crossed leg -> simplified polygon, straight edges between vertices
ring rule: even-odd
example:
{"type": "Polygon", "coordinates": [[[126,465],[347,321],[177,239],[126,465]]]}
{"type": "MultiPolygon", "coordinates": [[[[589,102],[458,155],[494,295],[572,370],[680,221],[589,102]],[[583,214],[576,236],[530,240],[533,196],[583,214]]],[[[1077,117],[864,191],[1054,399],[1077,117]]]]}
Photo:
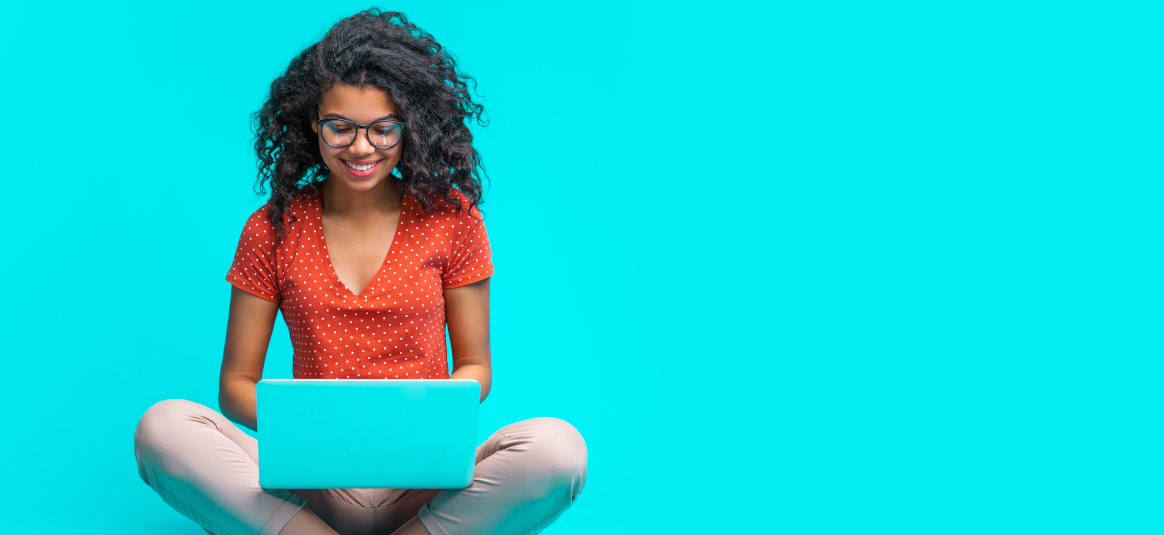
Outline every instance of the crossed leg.
{"type": "Polygon", "coordinates": [[[504,426],[477,448],[474,482],[466,489],[262,489],[258,484],[258,442],[216,411],[187,400],[167,400],[154,405],[143,415],[135,434],[135,450],[140,477],[172,507],[215,535],[278,535],[287,528],[285,535],[357,535],[370,534],[389,535],[403,526],[401,533],[422,528],[431,535],[503,534],[534,535],[556,520],[575,500],[585,485],[587,452],[584,440],[570,424],[557,418],[534,418],[504,426]]]}

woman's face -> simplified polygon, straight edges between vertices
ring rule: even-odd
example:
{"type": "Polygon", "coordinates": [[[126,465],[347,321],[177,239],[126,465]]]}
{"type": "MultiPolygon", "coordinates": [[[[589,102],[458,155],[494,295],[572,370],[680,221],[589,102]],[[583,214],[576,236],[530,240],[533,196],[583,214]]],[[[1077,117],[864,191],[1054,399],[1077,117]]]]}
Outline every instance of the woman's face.
{"type": "MultiPolygon", "coordinates": [[[[331,172],[330,178],[356,191],[367,191],[376,187],[386,180],[400,159],[403,147],[403,132],[400,132],[401,141],[389,149],[379,149],[369,142],[368,130],[363,128],[356,130],[355,140],[347,147],[337,148],[326,143],[320,133],[321,126],[313,120],[312,129],[316,132],[321,154],[325,163],[331,172]]],[[[363,89],[350,85],[336,84],[322,96],[317,119],[347,119],[358,125],[370,125],[379,121],[402,121],[399,112],[385,91],[371,86],[363,89]]]]}

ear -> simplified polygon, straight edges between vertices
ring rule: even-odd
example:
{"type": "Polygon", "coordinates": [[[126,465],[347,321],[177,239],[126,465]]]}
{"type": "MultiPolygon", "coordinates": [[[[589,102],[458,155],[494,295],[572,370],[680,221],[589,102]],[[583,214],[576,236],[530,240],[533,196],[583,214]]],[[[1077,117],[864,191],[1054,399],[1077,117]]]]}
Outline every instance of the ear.
{"type": "Polygon", "coordinates": [[[311,127],[313,131],[317,134],[319,133],[319,126],[316,121],[311,121],[311,127]]]}

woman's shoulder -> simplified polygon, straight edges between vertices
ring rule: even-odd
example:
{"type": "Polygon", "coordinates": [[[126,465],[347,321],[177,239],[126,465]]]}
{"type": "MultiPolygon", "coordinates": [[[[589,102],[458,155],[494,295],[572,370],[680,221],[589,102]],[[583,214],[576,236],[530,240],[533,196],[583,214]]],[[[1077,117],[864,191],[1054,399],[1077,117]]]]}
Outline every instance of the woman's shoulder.
{"type": "Polygon", "coordinates": [[[466,194],[457,189],[451,189],[448,196],[457,202],[460,206],[448,199],[443,197],[438,197],[432,200],[430,209],[427,213],[418,206],[416,211],[419,216],[426,219],[460,221],[464,221],[470,218],[481,219],[480,211],[470,200],[466,194]]]}

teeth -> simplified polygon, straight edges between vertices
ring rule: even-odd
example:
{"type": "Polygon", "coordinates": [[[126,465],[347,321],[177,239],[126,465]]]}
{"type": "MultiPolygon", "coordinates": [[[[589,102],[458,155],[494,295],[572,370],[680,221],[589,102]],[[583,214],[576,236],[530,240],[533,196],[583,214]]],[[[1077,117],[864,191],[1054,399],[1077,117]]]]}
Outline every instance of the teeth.
{"type": "Polygon", "coordinates": [[[379,162],[375,162],[371,164],[363,165],[354,165],[350,162],[344,161],[344,163],[353,169],[360,171],[364,171],[372,169],[379,162]]]}

